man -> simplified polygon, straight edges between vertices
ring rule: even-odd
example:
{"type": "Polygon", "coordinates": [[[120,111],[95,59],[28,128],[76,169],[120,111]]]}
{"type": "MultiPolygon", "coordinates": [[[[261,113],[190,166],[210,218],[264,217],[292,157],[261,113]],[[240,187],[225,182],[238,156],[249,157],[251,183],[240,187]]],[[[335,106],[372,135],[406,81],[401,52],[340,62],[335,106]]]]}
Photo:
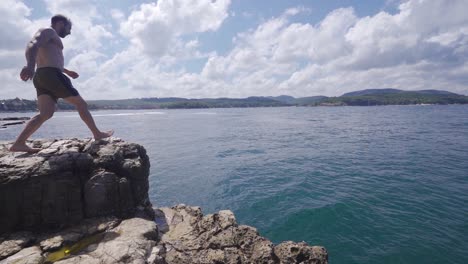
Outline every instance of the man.
{"type": "Polygon", "coordinates": [[[56,108],[57,99],[61,98],[75,106],[81,118],[92,132],[95,140],[106,138],[113,135],[113,130],[109,131],[103,132],[98,129],[88,109],[87,103],[84,100],[73,86],[69,78],[64,75],[63,72],[74,79],[80,77],[77,73],[64,68],[63,45],[60,38],[64,38],[70,34],[72,23],[68,18],[62,15],[56,15],[51,18],[51,27],[38,30],[27,46],[25,54],[26,55],[27,65],[21,70],[20,77],[24,82],[32,79],[37,92],[39,114],[33,117],[27,124],[14,143],[10,148],[11,151],[34,153],[41,150],[37,148],[32,148],[26,145],[26,140],[47,120],[53,116],[56,108]],[[37,70],[35,73],[35,67],[37,63],[37,70]]]}

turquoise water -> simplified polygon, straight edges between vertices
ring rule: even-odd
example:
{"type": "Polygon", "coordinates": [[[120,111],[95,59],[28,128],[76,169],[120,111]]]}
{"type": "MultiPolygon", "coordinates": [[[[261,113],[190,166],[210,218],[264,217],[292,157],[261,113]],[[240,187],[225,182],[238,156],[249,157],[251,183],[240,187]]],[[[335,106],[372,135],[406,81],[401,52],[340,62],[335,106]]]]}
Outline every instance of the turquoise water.
{"type": "MultiPolygon", "coordinates": [[[[223,209],[232,209],[239,223],[257,227],[260,233],[274,242],[286,240],[304,241],[325,246],[329,251],[331,263],[468,263],[468,106],[449,106],[423,106],[272,108],[138,111],[100,111],[94,113],[97,123],[103,128],[114,128],[118,137],[144,145],[151,159],[150,198],[155,206],[169,206],[179,203],[201,206],[206,214],[223,209]]],[[[60,112],[33,136],[38,138],[89,137],[88,132],[74,112],[60,112]]],[[[0,140],[11,140],[18,134],[21,126],[0,130],[0,140]]]]}

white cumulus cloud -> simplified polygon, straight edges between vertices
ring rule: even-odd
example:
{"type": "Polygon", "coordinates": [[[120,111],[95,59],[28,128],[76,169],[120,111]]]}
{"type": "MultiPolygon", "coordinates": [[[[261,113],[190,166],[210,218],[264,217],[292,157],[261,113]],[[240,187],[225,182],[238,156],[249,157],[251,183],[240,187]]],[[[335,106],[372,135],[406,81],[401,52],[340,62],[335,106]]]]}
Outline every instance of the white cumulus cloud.
{"type": "Polygon", "coordinates": [[[228,8],[230,4],[230,0],[219,0],[215,1],[207,0],[194,1],[174,0],[161,0],[156,3],[142,4],[139,9],[131,13],[127,20],[121,24],[121,34],[129,38],[135,44],[149,54],[159,56],[172,52],[171,48],[175,42],[180,41],[179,36],[186,34],[197,33],[217,30],[228,16],[228,8]]]}

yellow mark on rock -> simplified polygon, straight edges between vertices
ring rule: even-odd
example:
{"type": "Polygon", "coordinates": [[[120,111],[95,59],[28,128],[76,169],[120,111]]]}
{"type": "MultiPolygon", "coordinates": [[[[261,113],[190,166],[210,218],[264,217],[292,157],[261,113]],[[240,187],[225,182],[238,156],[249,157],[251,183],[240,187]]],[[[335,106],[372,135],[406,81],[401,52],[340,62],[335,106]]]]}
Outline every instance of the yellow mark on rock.
{"type": "MultiPolygon", "coordinates": [[[[86,248],[90,245],[98,243],[103,239],[106,234],[111,232],[103,232],[86,237],[71,245],[64,246],[58,250],[53,252],[50,252],[47,256],[45,262],[45,264],[52,263],[63,259],[69,257],[69,256],[77,253],[86,248]]],[[[117,237],[119,234],[115,232],[114,232],[111,233],[116,233],[117,237]]]]}

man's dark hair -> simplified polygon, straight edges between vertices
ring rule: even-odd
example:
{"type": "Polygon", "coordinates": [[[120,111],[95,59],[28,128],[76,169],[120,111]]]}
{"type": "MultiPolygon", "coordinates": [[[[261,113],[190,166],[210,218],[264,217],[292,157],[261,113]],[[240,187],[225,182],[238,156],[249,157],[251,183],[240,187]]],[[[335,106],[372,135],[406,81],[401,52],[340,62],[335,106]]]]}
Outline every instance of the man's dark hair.
{"type": "Polygon", "coordinates": [[[70,19],[63,15],[59,14],[55,15],[51,18],[51,25],[53,25],[57,23],[62,21],[63,22],[66,24],[72,25],[71,21],[70,20],[70,19]]]}

